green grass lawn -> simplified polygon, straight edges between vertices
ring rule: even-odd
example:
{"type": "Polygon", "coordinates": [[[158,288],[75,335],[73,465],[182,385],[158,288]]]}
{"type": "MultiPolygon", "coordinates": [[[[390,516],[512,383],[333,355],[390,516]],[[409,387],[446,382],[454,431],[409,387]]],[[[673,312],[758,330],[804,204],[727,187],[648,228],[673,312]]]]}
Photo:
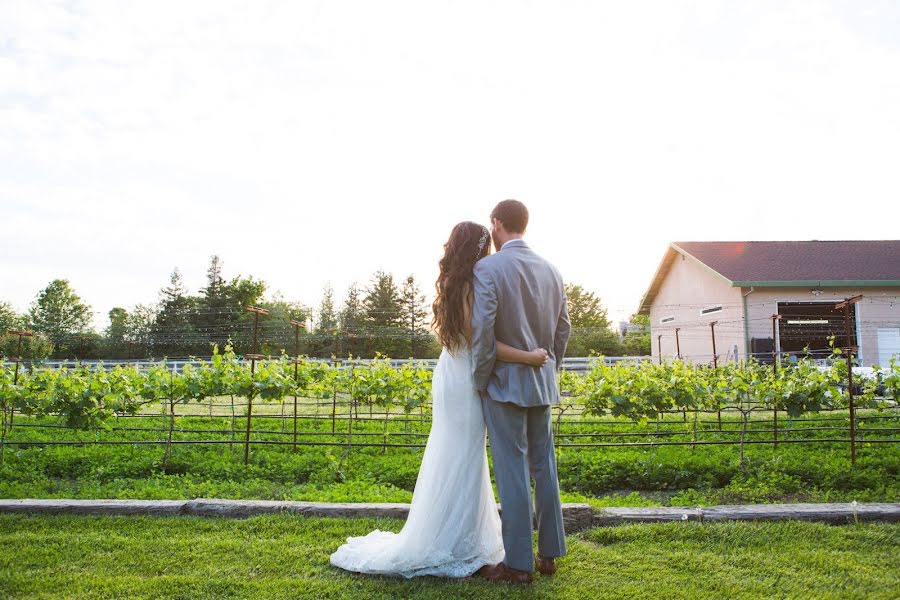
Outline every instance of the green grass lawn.
{"type": "Polygon", "coordinates": [[[395,520],[310,519],[288,515],[271,515],[242,520],[193,518],[103,517],[0,515],[0,596],[7,598],[418,598],[880,598],[900,597],[900,525],[868,524],[840,527],[796,522],[699,524],[683,523],[602,528],[569,537],[570,555],[560,561],[560,572],[552,578],[538,576],[530,588],[487,583],[479,579],[447,580],[432,578],[406,580],[351,575],[330,567],[327,557],[347,536],[364,534],[374,528],[398,530],[403,524],[395,520]]]}

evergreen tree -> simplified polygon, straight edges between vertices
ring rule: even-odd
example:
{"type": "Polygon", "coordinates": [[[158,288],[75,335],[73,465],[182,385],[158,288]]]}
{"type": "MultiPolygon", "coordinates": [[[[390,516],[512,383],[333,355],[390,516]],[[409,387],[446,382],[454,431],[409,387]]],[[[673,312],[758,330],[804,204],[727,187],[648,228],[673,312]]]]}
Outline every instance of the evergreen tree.
{"type": "Polygon", "coordinates": [[[337,316],[335,312],[333,293],[333,289],[331,284],[327,283],[323,290],[322,299],[320,303],[316,328],[319,332],[326,333],[333,332],[337,326],[337,316]]]}
{"type": "Polygon", "coordinates": [[[210,265],[207,271],[207,287],[200,290],[209,305],[224,301],[225,295],[225,281],[222,275],[222,269],[223,263],[221,259],[217,254],[211,257],[210,265]]]}
{"type": "Polygon", "coordinates": [[[222,276],[223,260],[217,255],[212,255],[207,274],[207,285],[200,291],[199,308],[193,320],[198,334],[196,338],[199,351],[206,355],[212,351],[212,346],[217,345],[221,348],[231,339],[236,352],[241,353],[251,352],[251,345],[253,316],[245,311],[248,306],[259,306],[266,287],[265,282],[250,277],[244,278],[239,275],[229,282],[222,276]]]}
{"type": "Polygon", "coordinates": [[[387,329],[401,327],[404,320],[403,315],[402,298],[391,274],[379,270],[374,275],[363,302],[367,324],[376,331],[382,331],[387,329]]]}
{"type": "Polygon", "coordinates": [[[183,283],[182,277],[179,269],[175,268],[170,276],[170,285],[160,291],[159,309],[152,321],[150,328],[152,340],[152,354],[159,356],[185,356],[193,353],[196,334],[192,314],[197,305],[197,299],[188,295],[183,283]]]}
{"type": "Polygon", "coordinates": [[[416,282],[413,275],[409,275],[406,279],[400,294],[401,305],[404,311],[403,316],[404,325],[409,335],[408,349],[410,358],[418,356],[417,352],[421,346],[420,341],[427,335],[430,312],[430,308],[427,303],[416,282]]]}
{"type": "Polygon", "coordinates": [[[364,339],[360,336],[364,335],[365,315],[361,295],[358,285],[355,281],[349,286],[339,317],[340,331],[337,350],[335,354],[339,356],[345,356],[349,354],[359,356],[364,348],[364,339]]]}
{"type": "Polygon", "coordinates": [[[341,330],[348,333],[358,331],[364,321],[364,316],[363,307],[357,282],[355,282],[349,286],[339,317],[341,330]]]}

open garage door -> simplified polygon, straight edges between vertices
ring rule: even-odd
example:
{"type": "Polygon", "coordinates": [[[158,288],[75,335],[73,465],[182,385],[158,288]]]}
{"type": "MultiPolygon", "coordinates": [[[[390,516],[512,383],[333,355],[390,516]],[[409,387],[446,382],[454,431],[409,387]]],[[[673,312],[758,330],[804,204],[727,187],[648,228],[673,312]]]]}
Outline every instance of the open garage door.
{"type": "MultiPolygon", "coordinates": [[[[828,341],[829,336],[835,336],[835,347],[847,347],[847,343],[843,310],[835,310],[835,303],[799,302],[778,303],[778,314],[782,316],[779,329],[780,352],[801,356],[808,350],[809,354],[817,358],[827,357],[831,352],[828,341]]],[[[850,310],[850,346],[857,346],[855,310],[850,310]]]]}

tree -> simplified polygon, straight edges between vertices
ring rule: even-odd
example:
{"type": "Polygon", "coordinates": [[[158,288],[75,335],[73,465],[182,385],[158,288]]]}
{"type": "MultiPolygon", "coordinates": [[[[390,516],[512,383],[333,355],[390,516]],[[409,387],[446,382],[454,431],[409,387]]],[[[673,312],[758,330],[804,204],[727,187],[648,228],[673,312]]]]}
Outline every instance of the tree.
{"type": "Polygon", "coordinates": [[[152,351],[153,355],[177,356],[191,354],[193,349],[193,340],[196,339],[195,329],[190,313],[197,305],[198,299],[188,295],[183,283],[182,277],[179,269],[175,268],[170,276],[170,285],[160,290],[160,298],[159,309],[152,320],[151,330],[152,344],[152,351]]]}
{"type": "Polygon", "coordinates": [[[602,307],[600,299],[595,293],[586,291],[581,285],[573,284],[565,284],[565,292],[567,297],[569,317],[572,328],[609,328],[610,324],[606,309],[602,307]]]}
{"type": "Polygon", "coordinates": [[[79,345],[74,336],[87,333],[91,319],[91,309],[72,289],[68,281],[63,279],[56,279],[40,292],[29,310],[29,319],[32,329],[45,335],[53,345],[55,355],[60,355],[67,349],[71,350],[79,345]]]}
{"type": "Polygon", "coordinates": [[[626,355],[637,356],[647,356],[651,355],[651,341],[649,316],[645,315],[633,314],[628,322],[633,326],[640,327],[640,330],[627,331],[622,341],[623,348],[626,355]]]}
{"type": "Polygon", "coordinates": [[[339,317],[340,333],[338,343],[337,356],[352,354],[358,356],[363,346],[363,340],[359,337],[363,330],[365,315],[358,285],[355,281],[349,286],[339,317]]]}
{"type": "Polygon", "coordinates": [[[17,354],[25,361],[38,361],[47,358],[51,353],[53,349],[51,342],[44,336],[39,334],[35,334],[29,337],[22,337],[20,346],[19,340],[19,336],[0,333],[0,356],[5,360],[11,361],[17,359],[17,354]]]}
{"type": "MultiPolygon", "coordinates": [[[[261,307],[270,311],[260,322],[260,353],[268,355],[280,355],[282,351],[291,356],[295,355],[296,331],[291,321],[305,323],[311,314],[310,308],[300,303],[285,301],[280,294],[275,294],[273,300],[259,303],[261,307]]],[[[305,327],[299,327],[300,354],[308,353],[307,334],[305,327]]]]}
{"type": "MultiPolygon", "coordinates": [[[[33,358],[31,348],[41,346],[33,337],[23,337],[20,351],[19,337],[7,332],[24,328],[24,317],[16,313],[8,302],[0,302],[0,355],[6,359],[15,359],[19,350],[25,359],[33,358]]],[[[36,358],[44,358],[49,352],[49,347],[47,352],[36,358]]],[[[45,346],[49,346],[45,338],[41,338],[45,346]]]]}
{"type": "Polygon", "coordinates": [[[105,340],[105,353],[106,357],[115,358],[120,358],[127,354],[126,341],[126,337],[128,333],[128,327],[129,313],[123,308],[117,307],[110,310],[108,314],[110,323],[104,332],[105,340]]]}
{"type": "Polygon", "coordinates": [[[0,302],[0,335],[11,329],[18,329],[24,327],[24,318],[15,312],[10,304],[5,302],[0,302]]]}
{"type": "Polygon", "coordinates": [[[573,284],[566,284],[565,289],[568,305],[568,310],[572,331],[566,352],[566,356],[588,356],[592,354],[617,355],[622,354],[622,347],[617,334],[610,329],[610,322],[606,310],[602,305],[600,299],[596,294],[586,291],[581,285],[573,284]]]}
{"type": "Polygon", "coordinates": [[[429,322],[430,310],[423,295],[414,279],[414,275],[409,275],[406,279],[400,294],[400,302],[404,311],[403,316],[404,325],[409,335],[408,356],[415,357],[420,346],[419,341],[428,334],[427,326],[429,322]]]}
{"type": "Polygon", "coordinates": [[[323,289],[323,293],[318,312],[319,316],[317,322],[316,329],[324,333],[326,332],[331,333],[337,328],[337,316],[335,312],[333,293],[333,289],[329,281],[323,289]]]}
{"type": "Polygon", "coordinates": [[[155,324],[156,312],[154,307],[140,304],[133,308],[128,317],[127,324],[126,343],[130,343],[132,347],[129,353],[132,358],[145,358],[149,353],[151,348],[153,328],[155,324]]]}
{"type": "Polygon", "coordinates": [[[349,285],[339,318],[341,331],[352,332],[357,330],[363,324],[364,316],[362,301],[360,297],[360,291],[356,282],[349,285]]]}
{"type": "Polygon", "coordinates": [[[372,281],[366,291],[366,295],[363,302],[367,324],[371,327],[380,329],[398,327],[403,323],[402,308],[402,300],[398,289],[391,274],[379,270],[373,276],[372,281]]]}
{"type": "Polygon", "coordinates": [[[408,334],[403,330],[404,320],[404,309],[400,292],[391,274],[379,270],[374,274],[363,301],[367,329],[366,336],[365,356],[371,357],[378,353],[390,356],[396,356],[404,354],[408,348],[408,334]]]}
{"type": "Polygon", "coordinates": [[[211,257],[210,265],[207,271],[207,287],[201,290],[208,303],[223,300],[225,295],[224,291],[225,285],[225,281],[222,275],[222,267],[223,263],[221,259],[217,254],[211,257]]]}

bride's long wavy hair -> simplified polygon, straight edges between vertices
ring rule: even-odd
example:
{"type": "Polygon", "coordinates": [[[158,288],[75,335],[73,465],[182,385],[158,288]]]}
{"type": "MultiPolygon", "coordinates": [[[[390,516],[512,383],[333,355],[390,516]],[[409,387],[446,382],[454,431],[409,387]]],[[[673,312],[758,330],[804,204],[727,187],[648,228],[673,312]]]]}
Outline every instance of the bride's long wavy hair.
{"type": "Polygon", "coordinates": [[[434,314],[433,323],[438,341],[445,347],[452,351],[458,350],[462,339],[470,342],[465,323],[465,315],[466,291],[472,288],[474,266],[477,261],[491,253],[490,233],[486,227],[470,221],[457,223],[444,246],[444,254],[439,263],[439,276],[436,282],[436,297],[432,306],[434,314]]]}

